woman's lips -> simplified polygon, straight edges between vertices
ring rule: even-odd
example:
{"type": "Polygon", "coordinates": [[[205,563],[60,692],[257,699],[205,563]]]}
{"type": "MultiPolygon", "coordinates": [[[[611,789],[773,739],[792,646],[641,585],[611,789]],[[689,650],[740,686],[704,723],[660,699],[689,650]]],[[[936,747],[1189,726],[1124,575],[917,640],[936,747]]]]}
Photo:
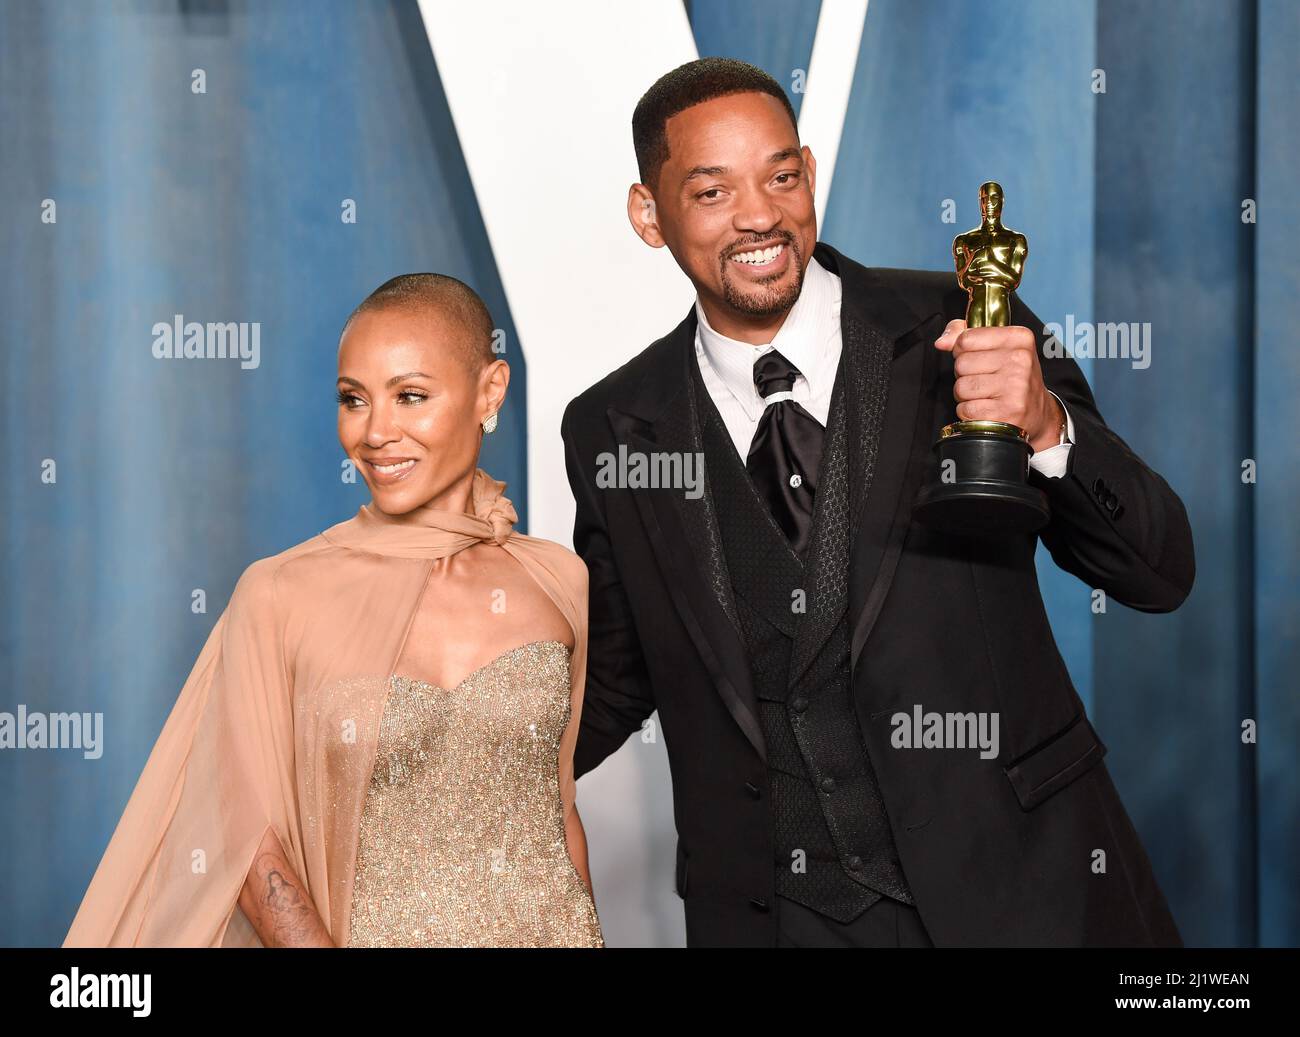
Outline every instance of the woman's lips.
{"type": "Polygon", "coordinates": [[[363,460],[369,468],[375,482],[380,485],[390,485],[404,479],[413,469],[416,463],[415,459],[390,459],[383,461],[363,460]]]}

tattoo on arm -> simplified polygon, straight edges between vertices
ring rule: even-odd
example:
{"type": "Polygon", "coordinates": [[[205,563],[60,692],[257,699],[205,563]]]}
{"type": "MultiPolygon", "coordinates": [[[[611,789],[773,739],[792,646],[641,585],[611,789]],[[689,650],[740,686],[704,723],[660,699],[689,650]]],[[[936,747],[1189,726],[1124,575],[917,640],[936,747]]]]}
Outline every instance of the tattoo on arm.
{"type": "Polygon", "coordinates": [[[269,834],[251,868],[239,901],[266,947],[333,947],[332,939],[303,885],[283,854],[269,847],[278,847],[278,839],[269,834]]]}
{"type": "Polygon", "coordinates": [[[274,855],[263,856],[263,865],[269,868],[265,875],[266,886],[262,900],[264,917],[269,924],[275,946],[298,946],[313,937],[320,924],[314,908],[306,902],[295,885],[279,869],[274,855]]]}

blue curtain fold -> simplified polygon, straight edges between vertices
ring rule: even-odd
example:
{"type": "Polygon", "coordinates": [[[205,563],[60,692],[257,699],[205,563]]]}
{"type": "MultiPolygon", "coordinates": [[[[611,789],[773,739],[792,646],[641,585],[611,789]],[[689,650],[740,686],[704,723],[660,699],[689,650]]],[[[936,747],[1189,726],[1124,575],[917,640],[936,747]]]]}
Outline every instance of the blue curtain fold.
{"type": "Polygon", "coordinates": [[[59,944],[180,686],[243,568],[353,514],[369,497],[363,481],[342,483],[334,391],[338,334],[349,311],[395,273],[430,270],[458,276],[482,294],[505,338],[512,392],[481,463],[506,483],[527,529],[524,401],[527,371],[432,55],[414,3],[82,3],[0,4],[0,177],[4,200],[0,324],[10,404],[2,412],[11,468],[4,500],[0,625],[6,681],[0,710],[103,712],[105,751],[99,760],[68,749],[0,751],[0,827],[9,834],[0,857],[0,943],[59,944]],[[152,357],[153,324],[184,321],[260,324],[258,366],[220,359],[159,360],[152,357]],[[41,482],[44,460],[56,461],[57,482],[41,482]],[[190,610],[195,589],[206,592],[206,614],[190,610]],[[55,202],[56,223],[41,222],[43,200],[55,202]],[[342,222],[345,199],[356,204],[356,223],[342,222]],[[195,69],[204,73],[206,93],[192,91],[195,69]]]}
{"type": "MultiPolygon", "coordinates": [[[[1,345],[11,402],[2,412],[11,465],[2,515],[0,640],[6,679],[0,710],[103,712],[106,752],[96,761],[70,751],[0,751],[0,826],[12,835],[0,856],[0,944],[58,944],[179,688],[242,569],[355,512],[367,492],[341,482],[333,394],[337,332],[348,311],[385,278],[413,269],[452,273],[480,291],[505,335],[513,391],[483,465],[506,482],[526,524],[524,410],[526,368],[416,3],[155,1],[117,4],[0,4],[1,345]],[[258,322],[261,363],[154,360],[151,327],[178,314],[195,321],[258,322]],[[356,200],[357,223],[340,221],[343,199],[356,200]],[[57,223],[41,222],[46,198],[57,204],[57,223]],[[194,590],[206,592],[206,613],[190,610],[194,590]],[[195,69],[206,75],[206,93],[191,91],[195,69]]],[[[1145,615],[1116,604],[1094,614],[1089,589],[1039,553],[1044,599],[1069,670],[1109,751],[1107,762],[1189,945],[1300,944],[1300,785],[1295,774],[1300,728],[1300,445],[1290,429],[1300,376],[1292,329],[1300,325],[1300,76],[1300,6],[1288,0],[1005,0],[996,11],[962,0],[871,0],[822,237],[866,264],[949,269],[951,237],[977,223],[977,185],[994,178],[1006,188],[1005,220],[1031,242],[1021,295],[1043,320],[1150,325],[1150,367],[1112,358],[1080,361],[1108,424],[1182,496],[1193,525],[1199,574],[1192,595],[1175,614],[1145,615]]],[[[820,6],[693,0],[686,6],[701,52],[753,60],[786,86],[808,64],[820,6]]]]}

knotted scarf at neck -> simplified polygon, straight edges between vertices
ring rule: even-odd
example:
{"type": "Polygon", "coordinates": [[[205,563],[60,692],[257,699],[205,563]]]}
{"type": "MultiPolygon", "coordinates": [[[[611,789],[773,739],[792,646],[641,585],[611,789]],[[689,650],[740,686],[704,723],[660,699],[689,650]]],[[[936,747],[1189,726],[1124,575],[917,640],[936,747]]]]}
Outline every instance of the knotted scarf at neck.
{"type": "Polygon", "coordinates": [[[511,501],[504,495],[505,483],[494,479],[481,469],[476,469],[471,490],[472,513],[438,509],[423,505],[403,514],[391,515],[380,510],[373,500],[361,507],[354,518],[325,531],[324,536],[333,543],[362,550],[404,557],[444,558],[482,541],[502,546],[511,536],[518,517],[511,501]]]}

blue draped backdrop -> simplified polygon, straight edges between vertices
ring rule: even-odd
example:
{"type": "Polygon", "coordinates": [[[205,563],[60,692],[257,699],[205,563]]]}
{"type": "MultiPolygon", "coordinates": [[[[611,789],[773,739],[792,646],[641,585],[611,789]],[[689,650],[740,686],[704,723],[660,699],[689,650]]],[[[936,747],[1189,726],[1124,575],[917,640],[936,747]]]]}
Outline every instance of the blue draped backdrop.
{"type": "MultiPolygon", "coordinates": [[[[352,514],[367,494],[342,479],[332,388],[338,328],[353,305],[388,276],[411,269],[451,272],[482,292],[509,344],[519,342],[415,3],[171,1],[97,4],[0,4],[0,327],[9,403],[2,411],[11,467],[4,501],[0,635],[6,678],[0,710],[103,711],[111,737],[99,761],[70,752],[0,751],[0,944],[58,944],[180,686],[242,568],[352,514]],[[186,320],[260,322],[260,365],[214,360],[169,365],[151,357],[152,325],[180,313],[186,320]],[[191,90],[193,69],[205,70],[206,94],[191,90]],[[206,612],[191,611],[194,590],[206,592],[206,612]],[[357,222],[340,219],[351,198],[357,222]]],[[[1004,0],[990,24],[986,6],[958,0],[870,0],[822,237],[867,264],[948,268],[951,237],[977,222],[975,188],[988,178],[1004,184],[1007,224],[1027,234],[1032,247],[1021,294],[1042,319],[1149,324],[1151,365],[1143,370],[1122,359],[1081,360],[1105,419],[1184,499],[1196,537],[1197,586],[1177,613],[1147,616],[1114,603],[1096,615],[1088,588],[1039,553],[1042,590],[1069,670],[1109,751],[1108,762],[1189,945],[1296,945],[1300,940],[1297,744],[1300,740],[1300,450],[1289,419],[1300,392],[1300,358],[1289,337],[1300,324],[1300,208],[1294,171],[1300,167],[1300,7],[1286,0],[1004,0]],[[1258,724],[1258,743],[1242,742],[1245,721],[1258,724]]],[[[809,64],[820,5],[758,0],[690,0],[686,6],[700,52],[750,59],[786,85],[809,64]]],[[[525,341],[507,351],[515,382],[484,466],[508,481],[526,528],[525,341]]]]}

